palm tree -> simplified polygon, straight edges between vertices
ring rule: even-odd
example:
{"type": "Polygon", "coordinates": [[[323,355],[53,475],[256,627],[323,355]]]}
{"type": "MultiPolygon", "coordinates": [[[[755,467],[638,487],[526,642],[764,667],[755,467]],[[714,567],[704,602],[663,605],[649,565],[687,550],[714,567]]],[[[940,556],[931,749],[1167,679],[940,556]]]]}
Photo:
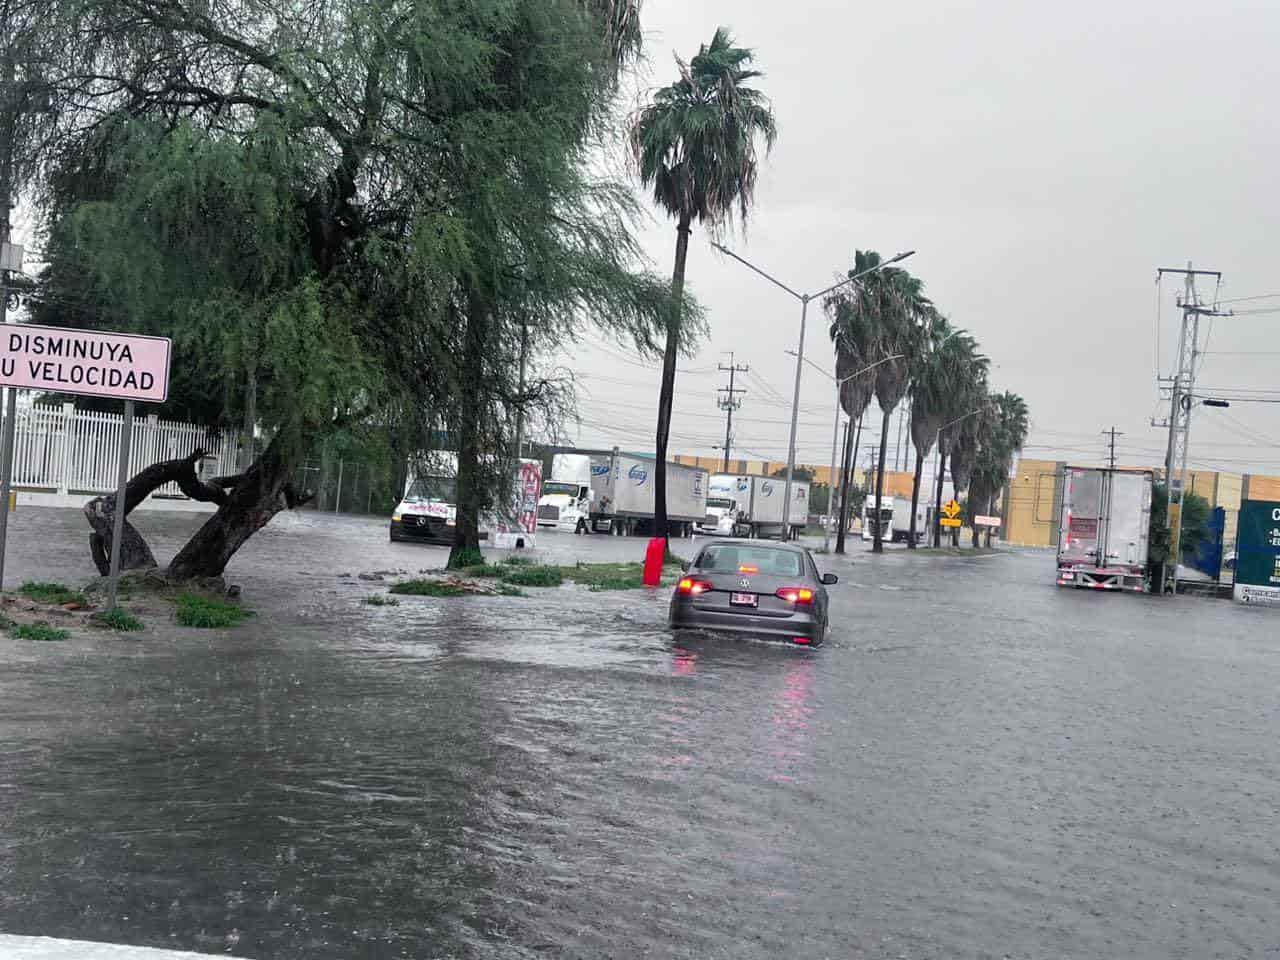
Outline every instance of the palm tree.
{"type": "MultiPolygon", "coordinates": [[[[876,369],[875,394],[883,419],[881,433],[874,510],[879,518],[882,504],[888,439],[893,411],[909,388],[913,360],[919,354],[925,331],[935,310],[923,293],[923,282],[901,269],[888,268],[870,276],[863,291],[875,318],[876,350],[873,362],[881,361],[876,369]]],[[[873,540],[872,552],[883,552],[882,524],[876,523],[873,540]]]]}
{"type": "Polygon", "coordinates": [[[969,411],[962,406],[971,401],[969,388],[977,375],[985,376],[988,360],[977,353],[977,342],[963,330],[953,329],[944,317],[936,316],[926,336],[926,347],[916,358],[911,377],[911,438],[917,454],[912,495],[912,507],[908,548],[916,548],[916,513],[919,502],[924,464],[940,435],[942,428],[969,411]]]}
{"type": "MultiPolygon", "coordinates": [[[[933,546],[939,548],[941,541],[941,527],[937,520],[941,513],[943,488],[948,465],[950,463],[954,495],[957,499],[968,484],[971,471],[977,425],[975,420],[986,410],[988,390],[987,381],[988,361],[985,356],[978,356],[964,368],[949,399],[950,407],[949,413],[937,435],[940,456],[935,495],[935,520],[933,546]]],[[[958,532],[952,530],[952,543],[958,543],[958,532]]]]}
{"type": "MultiPolygon", "coordinates": [[[[842,463],[839,520],[835,552],[842,555],[845,551],[845,539],[848,522],[850,475],[856,465],[857,442],[860,438],[862,418],[873,396],[875,382],[871,371],[862,376],[852,376],[872,363],[868,359],[875,350],[875,328],[868,313],[858,308],[860,302],[854,291],[845,289],[826,297],[824,307],[831,320],[830,335],[836,349],[836,376],[840,384],[840,404],[849,419],[842,463]]],[[[854,267],[847,272],[850,277],[871,269],[879,262],[879,256],[871,252],[856,251],[854,267]]]]}
{"type": "Polygon", "coordinates": [[[752,51],[735,46],[728,30],[722,26],[687,64],[677,57],[680,79],[656,92],[652,102],[639,111],[631,121],[629,139],[639,178],[653,193],[654,202],[677,221],[677,240],[672,285],[673,306],[667,332],[657,418],[655,478],[655,535],[667,537],[666,464],[677,356],[681,340],[683,300],[688,243],[694,219],[714,229],[732,222],[735,212],[745,221],[753,200],[758,168],[756,140],[763,137],[767,153],[776,139],[776,122],[766,97],[748,83],[763,74],[751,68],[752,51]]]}
{"type": "MultiPolygon", "coordinates": [[[[990,515],[995,501],[1003,491],[1015,458],[1025,443],[1029,429],[1028,408],[1024,398],[1007,391],[991,396],[990,415],[983,419],[970,493],[971,513],[981,509],[990,515]]],[[[974,547],[978,546],[979,533],[975,525],[972,534],[974,547]]],[[[990,546],[991,530],[987,529],[986,545],[990,546]]]]}

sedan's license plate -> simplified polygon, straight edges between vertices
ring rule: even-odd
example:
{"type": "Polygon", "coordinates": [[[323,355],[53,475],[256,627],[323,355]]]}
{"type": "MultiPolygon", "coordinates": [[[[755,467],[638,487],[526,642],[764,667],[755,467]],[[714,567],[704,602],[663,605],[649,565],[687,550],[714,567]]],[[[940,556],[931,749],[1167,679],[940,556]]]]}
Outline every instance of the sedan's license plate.
{"type": "Polygon", "coordinates": [[[756,607],[759,599],[755,593],[732,593],[730,600],[731,605],[756,607]]]}

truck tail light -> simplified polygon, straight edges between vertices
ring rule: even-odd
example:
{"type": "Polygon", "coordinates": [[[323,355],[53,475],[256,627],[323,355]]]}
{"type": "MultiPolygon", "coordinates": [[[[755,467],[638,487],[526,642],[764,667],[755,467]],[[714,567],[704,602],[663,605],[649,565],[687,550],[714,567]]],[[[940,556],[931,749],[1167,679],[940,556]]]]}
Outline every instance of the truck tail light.
{"type": "Polygon", "coordinates": [[[803,587],[783,587],[776,592],[776,596],[792,604],[803,605],[811,604],[814,598],[814,594],[813,590],[803,587]]]}
{"type": "Polygon", "coordinates": [[[683,595],[699,595],[713,589],[713,585],[709,582],[693,578],[685,577],[680,580],[677,586],[678,592],[683,595]]]}

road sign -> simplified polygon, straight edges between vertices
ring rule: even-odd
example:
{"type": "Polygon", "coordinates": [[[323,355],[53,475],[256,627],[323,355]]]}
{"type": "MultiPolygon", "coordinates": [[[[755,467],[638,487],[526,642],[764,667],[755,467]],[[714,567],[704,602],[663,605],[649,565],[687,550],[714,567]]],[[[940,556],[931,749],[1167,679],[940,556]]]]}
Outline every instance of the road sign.
{"type": "Polygon", "coordinates": [[[169,338],[15,324],[5,327],[0,335],[0,386],[156,403],[167,400],[171,349],[169,338]]]}
{"type": "Polygon", "coordinates": [[[978,527],[1000,528],[1002,520],[998,517],[988,516],[979,516],[974,518],[973,524],[978,527]]]}
{"type": "Polygon", "coordinates": [[[941,526],[951,528],[960,528],[963,524],[962,520],[958,518],[944,517],[939,520],[941,526]]]}
{"type": "Polygon", "coordinates": [[[1244,603],[1280,606],[1280,502],[1244,501],[1240,510],[1237,538],[1238,544],[1233,598],[1244,603]]]}
{"type": "Polygon", "coordinates": [[[945,517],[955,519],[961,512],[962,508],[958,502],[953,499],[943,505],[942,510],[945,517]]]}

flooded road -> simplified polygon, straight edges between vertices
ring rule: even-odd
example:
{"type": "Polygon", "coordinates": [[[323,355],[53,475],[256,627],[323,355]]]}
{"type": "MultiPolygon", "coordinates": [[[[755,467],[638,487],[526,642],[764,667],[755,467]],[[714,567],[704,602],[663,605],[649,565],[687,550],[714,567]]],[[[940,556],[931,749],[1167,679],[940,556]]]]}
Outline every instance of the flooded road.
{"type": "MultiPolygon", "coordinates": [[[[310,514],[279,517],[239,554],[228,575],[259,615],[242,629],[35,644],[0,638],[0,933],[60,936],[279,960],[298,958],[897,957],[1280,957],[1280,618],[1229,604],[1064,592],[1052,586],[1050,554],[1012,552],[993,557],[818,557],[842,582],[832,589],[832,639],[816,651],[707,637],[673,638],[664,626],[667,594],[529,590],[529,598],[412,599],[378,609],[360,601],[386,585],[338,575],[440,566],[444,549],[386,542],[385,523],[310,514]]],[[[78,513],[28,510],[15,516],[10,576],[79,581],[93,574],[78,513]]],[[[538,553],[556,559],[640,559],[644,541],[540,534],[538,553]]],[[[170,556],[198,516],[138,515],[159,556],[170,556]]]]}

